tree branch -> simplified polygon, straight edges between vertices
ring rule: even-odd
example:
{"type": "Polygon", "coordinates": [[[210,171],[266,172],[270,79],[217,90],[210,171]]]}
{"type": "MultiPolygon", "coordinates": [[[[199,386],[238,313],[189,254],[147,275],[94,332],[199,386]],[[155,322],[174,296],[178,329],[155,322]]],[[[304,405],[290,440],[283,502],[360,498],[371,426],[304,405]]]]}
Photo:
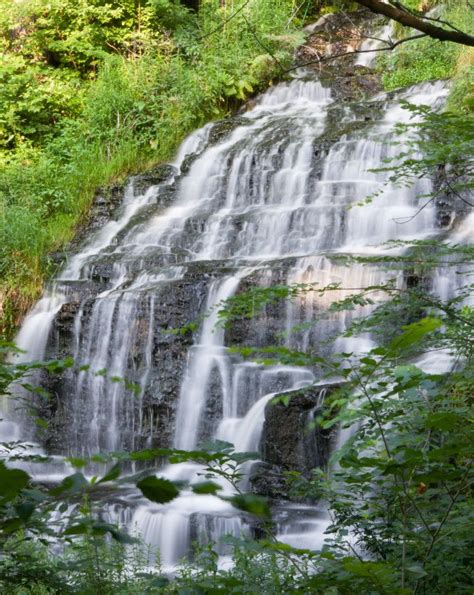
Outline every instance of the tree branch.
{"type": "Polygon", "coordinates": [[[215,28],[209,32],[197,38],[197,41],[201,41],[211,36],[215,33],[223,29],[227,23],[233,19],[238,14],[249,4],[251,0],[246,0],[246,2],[237,9],[219,25],[215,28]]]}
{"type": "Polygon", "coordinates": [[[402,44],[406,42],[425,37],[428,34],[420,33],[394,42],[390,40],[380,40],[387,44],[385,47],[363,50],[355,50],[324,57],[322,57],[317,54],[317,59],[308,61],[304,63],[296,65],[285,70],[284,73],[286,73],[315,63],[319,64],[341,58],[346,56],[385,51],[390,51],[402,44]]]}
{"type": "Polygon", "coordinates": [[[474,46],[474,36],[459,31],[455,29],[451,30],[447,30],[441,27],[432,24],[425,19],[410,12],[401,4],[394,1],[389,5],[382,0],[356,0],[357,3],[367,8],[373,12],[380,14],[398,22],[403,25],[417,30],[433,38],[443,41],[449,41],[463,45],[474,46]]]}

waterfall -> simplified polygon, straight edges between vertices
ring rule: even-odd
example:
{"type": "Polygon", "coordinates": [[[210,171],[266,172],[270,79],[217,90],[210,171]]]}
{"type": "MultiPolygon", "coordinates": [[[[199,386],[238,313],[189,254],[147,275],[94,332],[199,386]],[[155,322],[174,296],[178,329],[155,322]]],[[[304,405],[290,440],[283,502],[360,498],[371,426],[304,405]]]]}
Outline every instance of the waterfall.
{"type": "MultiPolygon", "coordinates": [[[[355,105],[341,106],[313,72],[299,72],[297,78],[270,88],[249,111],[235,118],[226,132],[219,123],[208,125],[185,140],[167,177],[143,191],[137,177],[126,187],[119,212],[72,257],[25,322],[17,340],[26,353],[22,360],[73,353],[78,366],[64,375],[60,389],[62,401],[55,418],[62,454],[87,455],[102,451],[166,445],[188,450],[211,438],[232,441],[239,450],[259,450],[267,403],[277,394],[312,385],[317,380],[314,370],[284,366],[266,366],[244,362],[227,348],[232,343],[262,345],[277,342],[290,348],[307,349],[344,330],[353,318],[368,310],[326,314],[331,303],[349,293],[303,294],[281,308],[269,309],[239,331],[216,326],[222,302],[245,288],[283,283],[314,283],[320,288],[334,282],[352,290],[387,281],[390,274],[376,265],[346,267],[334,260],[333,255],[394,253],[382,244],[388,240],[435,236],[439,232],[433,203],[411,218],[420,209],[415,196],[430,189],[425,181],[410,189],[386,183],[387,173],[371,171],[403,151],[403,145],[392,144],[393,122],[408,121],[410,114],[400,108],[400,99],[437,106],[448,94],[445,83],[426,83],[394,96],[377,95],[358,105],[372,115],[364,121],[355,105]],[[201,321],[193,335],[173,332],[178,326],[201,321]],[[378,197],[363,207],[354,206],[376,192],[378,197]],[[138,395],[120,378],[139,384],[138,395]]],[[[235,509],[215,496],[199,496],[187,490],[167,505],[154,505],[142,501],[128,518],[129,528],[141,534],[169,570],[188,554],[192,540],[218,539],[224,534],[249,534],[248,526],[235,509]]],[[[291,506],[282,505],[278,530],[280,539],[306,547],[319,547],[324,540],[325,515],[300,507],[294,515],[291,506]]],[[[160,476],[194,482],[203,469],[193,464],[170,465],[160,471],[160,476]]],[[[337,342],[336,349],[363,352],[372,347],[370,336],[337,342]]],[[[467,238],[470,231],[459,228],[458,235],[467,238]]]]}
{"type": "Polygon", "coordinates": [[[358,50],[362,52],[356,57],[355,64],[357,66],[362,66],[368,68],[373,66],[375,62],[377,54],[376,50],[384,47],[388,44],[383,41],[391,43],[392,39],[391,39],[394,35],[394,27],[392,22],[381,28],[366,38],[358,50]]]}
{"type": "Polygon", "coordinates": [[[216,283],[211,286],[206,307],[210,314],[204,321],[198,343],[194,345],[189,354],[189,364],[181,388],[176,419],[175,440],[175,446],[180,449],[191,450],[197,446],[196,440],[203,408],[205,402],[209,379],[213,366],[217,366],[220,377],[224,401],[229,390],[229,370],[226,364],[223,352],[223,342],[224,330],[217,326],[218,318],[218,305],[231,296],[237,287],[240,278],[236,276],[225,279],[223,283],[216,283]]]}

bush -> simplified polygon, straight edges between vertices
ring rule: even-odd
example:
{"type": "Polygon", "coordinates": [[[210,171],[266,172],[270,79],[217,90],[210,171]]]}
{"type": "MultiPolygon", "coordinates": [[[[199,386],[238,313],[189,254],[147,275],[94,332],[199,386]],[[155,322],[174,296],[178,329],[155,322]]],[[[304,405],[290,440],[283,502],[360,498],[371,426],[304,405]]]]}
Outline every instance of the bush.
{"type": "Polygon", "coordinates": [[[228,15],[217,0],[203,0],[199,13],[192,13],[176,1],[152,0],[141,5],[125,0],[112,5],[101,0],[88,0],[46,3],[42,0],[11,5],[7,0],[0,0],[4,12],[0,18],[0,40],[7,60],[0,68],[0,78],[5,83],[0,95],[4,115],[0,117],[0,207],[3,212],[0,225],[0,236],[7,237],[0,253],[4,320],[0,330],[9,333],[25,305],[37,296],[46,270],[46,254],[65,245],[89,207],[96,188],[157,162],[169,159],[187,133],[211,119],[222,117],[251,93],[263,87],[278,71],[276,60],[262,49],[261,40],[280,64],[289,60],[297,38],[293,36],[289,18],[294,7],[291,0],[275,3],[268,0],[255,0],[227,22],[228,15]],[[20,295],[11,291],[13,285],[20,287],[20,295]]]}

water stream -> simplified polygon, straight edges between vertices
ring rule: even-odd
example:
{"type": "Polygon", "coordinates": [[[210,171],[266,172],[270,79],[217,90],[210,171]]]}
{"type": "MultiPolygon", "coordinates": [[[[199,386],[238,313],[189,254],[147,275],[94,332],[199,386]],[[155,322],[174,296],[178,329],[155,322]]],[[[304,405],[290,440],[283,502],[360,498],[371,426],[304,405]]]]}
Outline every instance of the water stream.
{"type": "MultiPolygon", "coordinates": [[[[58,441],[54,449],[68,455],[90,455],[98,452],[161,445],[190,449],[213,437],[234,443],[239,451],[259,449],[267,404],[275,394],[311,385],[318,380],[315,370],[285,366],[266,367],[245,362],[227,349],[233,341],[264,345],[276,340],[289,347],[306,349],[343,330],[358,311],[330,314],[315,325],[306,325],[345,293],[301,296],[273,314],[269,311],[236,336],[216,325],[220,303],[243,288],[278,283],[318,283],[320,287],[337,282],[350,289],[386,281],[389,273],[375,266],[336,264],[330,257],[335,254],[390,253],[383,244],[386,240],[420,238],[438,234],[436,207],[432,204],[410,220],[419,208],[415,195],[429,189],[424,181],[414,189],[384,184],[387,174],[369,172],[404,148],[391,143],[393,123],[408,120],[410,114],[401,108],[400,99],[431,105],[442,103],[448,91],[444,83],[427,83],[392,96],[377,95],[359,104],[340,105],[313,72],[300,72],[293,80],[277,85],[261,96],[253,109],[235,119],[227,132],[221,133],[218,124],[206,126],[185,140],[167,178],[143,191],[130,182],[115,220],[110,221],[75,254],[25,321],[16,342],[27,351],[22,360],[73,354],[78,366],[91,366],[69,371],[56,389],[60,407],[53,413],[58,441]],[[172,328],[198,319],[206,313],[192,339],[168,332],[172,328]],[[112,377],[127,378],[139,384],[138,394],[112,377]],[[354,206],[376,191],[380,195],[366,206],[354,206]],[[361,118],[360,105],[371,118],[361,118]]],[[[218,540],[223,534],[249,534],[248,525],[230,505],[214,496],[199,496],[187,491],[167,505],[159,506],[140,501],[127,518],[130,529],[139,531],[148,543],[160,551],[164,568],[173,568],[188,552],[192,541],[218,540]]],[[[317,548],[322,544],[326,523],[323,511],[307,508],[282,504],[278,534],[285,542],[317,548]]],[[[201,469],[193,463],[167,466],[160,475],[193,482],[201,469]]],[[[370,337],[359,337],[344,346],[352,351],[366,351],[372,344],[370,337]]],[[[18,433],[18,426],[4,421],[4,430],[18,433]]]]}

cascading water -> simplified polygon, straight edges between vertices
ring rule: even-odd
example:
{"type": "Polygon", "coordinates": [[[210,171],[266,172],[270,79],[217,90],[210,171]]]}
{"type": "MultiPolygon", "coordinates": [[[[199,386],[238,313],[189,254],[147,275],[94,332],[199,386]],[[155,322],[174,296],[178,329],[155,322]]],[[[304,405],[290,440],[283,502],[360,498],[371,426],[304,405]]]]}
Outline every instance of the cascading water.
{"type": "MultiPolygon", "coordinates": [[[[386,240],[418,238],[437,233],[435,205],[430,205],[417,215],[416,193],[428,190],[420,184],[415,190],[384,185],[386,174],[366,171],[378,167],[402,149],[390,143],[393,122],[408,120],[408,113],[400,108],[400,98],[432,105],[442,101],[447,92],[444,83],[427,83],[391,98],[380,95],[364,102],[365,109],[380,116],[363,121],[355,105],[340,106],[313,73],[302,72],[293,80],[267,90],[252,110],[235,119],[230,131],[222,134],[218,125],[209,125],[187,138],[166,178],[143,192],[130,181],[117,219],[108,223],[66,266],[47,294],[27,318],[18,339],[30,359],[72,352],[78,365],[55,387],[60,403],[52,415],[59,437],[53,447],[64,454],[89,455],[99,451],[166,445],[189,450],[210,437],[234,442],[238,450],[258,450],[265,418],[265,405],[277,394],[312,385],[317,379],[313,370],[283,366],[266,367],[243,362],[225,347],[232,341],[263,345],[276,341],[303,350],[344,329],[354,313],[334,313],[307,329],[291,330],[311,320],[345,293],[318,295],[308,293],[291,302],[276,321],[264,319],[238,336],[216,326],[220,304],[243,287],[276,283],[338,283],[351,290],[386,281],[388,273],[374,266],[334,264],[330,256],[335,253],[380,253],[386,240]],[[208,311],[193,339],[169,331],[174,327],[194,321],[208,311]],[[126,378],[139,384],[138,395],[114,377],[126,378]],[[360,208],[353,206],[377,191],[375,201],[360,208]],[[351,123],[355,132],[346,132],[351,123]]],[[[130,529],[139,531],[148,543],[160,550],[164,567],[171,568],[187,553],[191,542],[249,531],[232,506],[213,496],[200,496],[185,491],[175,500],[163,506],[140,503],[129,520],[130,529]]],[[[283,522],[278,531],[284,541],[298,542],[304,532],[307,545],[317,547],[323,541],[324,514],[320,512],[313,518],[299,518],[298,523],[283,522]]],[[[195,464],[168,465],[160,475],[195,482],[201,469],[195,464]]],[[[370,337],[361,337],[345,348],[361,352],[371,347],[370,337]]]]}
{"type": "Polygon", "coordinates": [[[355,66],[372,67],[376,59],[377,51],[391,43],[394,32],[394,28],[393,24],[388,24],[381,28],[373,34],[367,37],[361,45],[359,49],[360,52],[356,58],[355,62],[355,66]]]}

